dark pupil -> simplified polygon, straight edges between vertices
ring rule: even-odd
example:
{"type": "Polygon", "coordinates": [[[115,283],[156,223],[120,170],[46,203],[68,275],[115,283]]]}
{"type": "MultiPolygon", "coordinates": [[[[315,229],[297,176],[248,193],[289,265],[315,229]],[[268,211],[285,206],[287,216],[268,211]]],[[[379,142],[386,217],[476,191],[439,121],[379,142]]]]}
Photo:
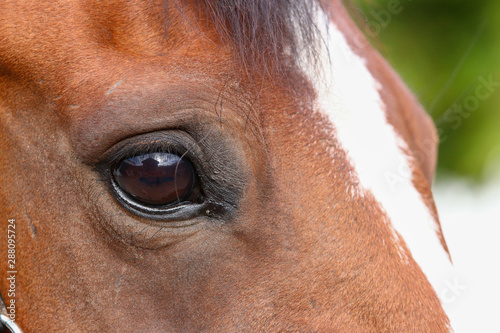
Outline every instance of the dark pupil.
{"type": "Polygon", "coordinates": [[[150,153],[125,159],[118,166],[113,169],[113,175],[118,185],[128,194],[142,203],[153,205],[166,205],[183,201],[189,196],[193,188],[195,175],[192,164],[186,159],[174,154],[158,152],[160,153],[150,153]]]}

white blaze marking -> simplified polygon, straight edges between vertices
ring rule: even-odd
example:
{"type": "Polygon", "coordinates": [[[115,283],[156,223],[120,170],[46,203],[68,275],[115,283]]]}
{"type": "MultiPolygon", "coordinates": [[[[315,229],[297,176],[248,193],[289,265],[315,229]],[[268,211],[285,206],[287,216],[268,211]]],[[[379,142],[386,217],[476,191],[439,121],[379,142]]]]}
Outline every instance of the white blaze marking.
{"type": "Polygon", "coordinates": [[[336,137],[346,152],[360,182],[359,195],[363,195],[367,191],[371,192],[387,215],[389,225],[393,231],[393,240],[399,251],[401,260],[406,261],[408,256],[400,245],[398,234],[403,238],[415,259],[439,295],[444,279],[444,275],[451,269],[451,265],[434,229],[435,222],[428,208],[423,201],[421,196],[412,183],[411,160],[403,151],[408,147],[387,121],[384,104],[379,93],[383,87],[376,81],[367,68],[364,60],[352,51],[344,36],[332,22],[328,22],[326,14],[319,10],[318,28],[324,43],[320,49],[320,66],[319,70],[305,64],[303,69],[313,83],[318,94],[317,104],[322,113],[328,117],[336,131],[336,137]]]}

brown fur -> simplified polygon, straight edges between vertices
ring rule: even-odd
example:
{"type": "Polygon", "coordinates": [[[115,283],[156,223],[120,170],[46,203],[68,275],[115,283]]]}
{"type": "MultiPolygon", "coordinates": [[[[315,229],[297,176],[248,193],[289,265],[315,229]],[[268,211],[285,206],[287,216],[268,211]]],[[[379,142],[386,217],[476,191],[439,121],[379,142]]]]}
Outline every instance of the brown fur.
{"type": "MultiPolygon", "coordinates": [[[[195,331],[218,332],[277,331],[298,332],[445,332],[448,321],[430,284],[411,257],[409,266],[400,262],[396,249],[391,246],[391,234],[374,199],[350,194],[352,169],[337,141],[324,130],[328,123],[309,108],[314,95],[308,82],[290,65],[275,77],[262,76],[258,66],[246,66],[235,55],[235,47],[224,39],[214,25],[192,25],[206,14],[195,1],[169,1],[167,17],[162,1],[41,2],[8,0],[0,2],[0,151],[2,231],[9,217],[17,220],[17,322],[27,332],[138,332],[195,331]],[[129,137],[171,129],[184,132],[195,138],[210,168],[218,168],[224,175],[214,178],[221,188],[235,187],[238,198],[233,211],[222,218],[197,216],[198,227],[173,232],[127,211],[114,200],[96,167],[104,156],[129,137]]],[[[371,70],[387,87],[385,99],[391,109],[389,117],[415,152],[425,139],[435,140],[434,128],[383,61],[365,46],[360,52],[372,59],[371,70]]],[[[433,150],[420,159],[415,173],[426,177],[415,178],[422,193],[428,193],[436,158],[433,150]]],[[[331,14],[347,36],[357,33],[337,1],[333,2],[331,14]]],[[[6,233],[1,233],[0,257],[6,258],[6,233]]],[[[3,295],[8,283],[2,276],[0,287],[3,295]]],[[[6,263],[2,258],[0,272],[6,272],[6,263]]]]}

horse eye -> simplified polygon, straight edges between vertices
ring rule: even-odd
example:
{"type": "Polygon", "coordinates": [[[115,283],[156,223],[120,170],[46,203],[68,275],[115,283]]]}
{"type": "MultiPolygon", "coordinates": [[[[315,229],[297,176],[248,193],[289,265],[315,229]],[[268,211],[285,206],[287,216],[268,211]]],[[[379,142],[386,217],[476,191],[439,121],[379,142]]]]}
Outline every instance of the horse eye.
{"type": "Polygon", "coordinates": [[[192,193],[195,181],[195,173],[194,168],[190,161],[175,154],[159,152],[155,152],[124,159],[114,167],[112,171],[115,181],[122,190],[134,199],[143,204],[158,206],[179,203],[187,199],[192,193]]]}

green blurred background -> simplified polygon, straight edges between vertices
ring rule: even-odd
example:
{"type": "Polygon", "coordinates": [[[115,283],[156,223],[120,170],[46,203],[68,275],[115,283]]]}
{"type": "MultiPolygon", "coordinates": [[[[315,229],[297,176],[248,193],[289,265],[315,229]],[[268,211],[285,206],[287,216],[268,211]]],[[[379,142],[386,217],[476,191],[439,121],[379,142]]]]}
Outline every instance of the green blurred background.
{"type": "Polygon", "coordinates": [[[344,2],[364,33],[399,73],[421,102],[435,121],[441,140],[438,170],[438,179],[444,175],[464,177],[479,182],[486,180],[488,176],[500,170],[496,170],[500,156],[500,0],[352,0],[344,2]]]}

